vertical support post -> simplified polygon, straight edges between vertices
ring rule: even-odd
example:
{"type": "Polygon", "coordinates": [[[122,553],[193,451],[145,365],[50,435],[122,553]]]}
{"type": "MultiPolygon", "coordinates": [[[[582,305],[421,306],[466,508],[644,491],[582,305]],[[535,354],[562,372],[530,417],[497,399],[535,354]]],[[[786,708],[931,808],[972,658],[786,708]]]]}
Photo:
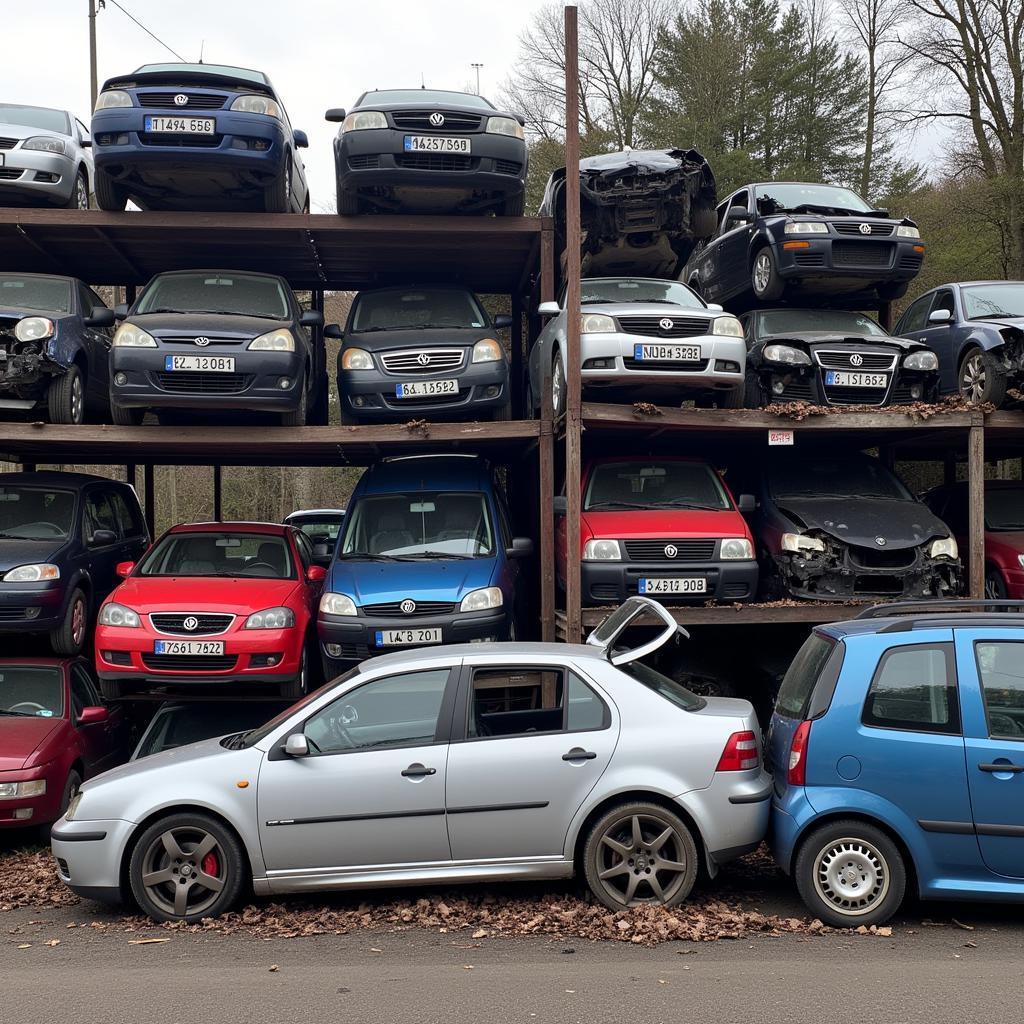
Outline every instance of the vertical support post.
{"type": "MultiPolygon", "coordinates": [[[[539,461],[540,486],[539,491],[540,577],[541,599],[541,635],[544,642],[553,642],[556,638],[554,523],[553,503],[554,493],[554,434],[550,366],[541,366],[539,461]]],[[[542,228],[540,255],[539,302],[553,301],[554,296],[554,235],[552,223],[548,222],[542,228]]],[[[534,313],[530,318],[533,325],[530,341],[534,343],[542,325],[534,313]]]]}
{"type": "Polygon", "coordinates": [[[149,534],[151,539],[155,538],[155,492],[154,467],[152,463],[148,462],[144,464],[145,518],[149,534]]]}
{"type": "Polygon", "coordinates": [[[213,467],[213,513],[214,521],[218,522],[222,521],[222,466],[216,463],[213,467]]]}
{"type": "Polygon", "coordinates": [[[984,413],[972,413],[968,442],[969,543],[969,565],[970,585],[969,596],[973,599],[984,599],[985,563],[984,487],[985,468],[984,457],[984,413]]]}
{"type": "Polygon", "coordinates": [[[541,248],[540,287],[540,303],[554,301],[554,282],[555,278],[554,269],[555,256],[554,251],[554,233],[552,224],[548,222],[542,227],[541,248]]]}
{"type": "Polygon", "coordinates": [[[97,58],[96,19],[97,14],[96,7],[96,0],[88,0],[89,10],[89,40],[90,70],[91,110],[95,109],[98,93],[97,58]]]}
{"type": "MultiPolygon", "coordinates": [[[[320,426],[328,424],[330,401],[328,393],[329,385],[327,370],[326,344],[322,327],[317,327],[312,330],[313,354],[313,372],[316,385],[314,392],[318,397],[308,411],[307,423],[320,426]]],[[[314,289],[311,294],[311,308],[323,314],[325,309],[324,289],[314,289]]]]}
{"type": "Polygon", "coordinates": [[[130,306],[135,302],[136,296],[136,285],[133,283],[125,286],[125,302],[130,306]]]}
{"type": "Polygon", "coordinates": [[[513,294],[511,298],[511,309],[512,323],[510,331],[510,393],[512,405],[511,418],[517,419],[526,417],[523,407],[524,357],[523,304],[521,296],[513,294]]]}
{"type": "Polygon", "coordinates": [[[566,178],[566,330],[567,342],[565,355],[567,386],[565,437],[566,456],[567,537],[566,606],[566,640],[571,643],[580,642],[582,631],[580,556],[581,479],[581,367],[580,344],[581,310],[581,264],[579,99],[578,93],[578,10],[575,6],[565,6],[566,178]]]}
{"type": "Polygon", "coordinates": [[[880,326],[888,332],[891,332],[893,324],[893,302],[884,302],[879,306],[878,313],[880,326]]]}
{"type": "Polygon", "coordinates": [[[128,484],[134,488],[136,485],[137,466],[133,463],[129,463],[125,465],[125,479],[128,484]]]}

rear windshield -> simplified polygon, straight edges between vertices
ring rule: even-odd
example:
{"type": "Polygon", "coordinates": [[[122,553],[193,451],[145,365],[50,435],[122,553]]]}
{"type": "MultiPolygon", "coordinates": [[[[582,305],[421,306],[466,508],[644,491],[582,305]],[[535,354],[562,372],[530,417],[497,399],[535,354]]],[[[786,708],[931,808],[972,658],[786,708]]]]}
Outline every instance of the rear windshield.
{"type": "Polygon", "coordinates": [[[146,290],[132,312],[140,314],[166,312],[249,315],[273,319],[291,319],[291,311],[283,283],[272,277],[218,273],[175,274],[157,278],[146,290]]]}
{"type": "Polygon", "coordinates": [[[804,718],[815,685],[834,648],[834,642],[830,639],[815,633],[808,638],[798,652],[784,677],[775,706],[776,712],[786,717],[800,719],[804,718]]]}
{"type": "Polygon", "coordinates": [[[637,509],[683,509],[728,510],[732,507],[717,475],[711,468],[704,463],[653,459],[655,460],[602,463],[594,467],[587,484],[583,506],[585,511],[607,511],[637,509]]]}
{"type": "Polygon", "coordinates": [[[67,114],[63,111],[40,107],[16,105],[0,104],[0,123],[32,128],[69,135],[70,127],[67,114]]]}
{"type": "Polygon", "coordinates": [[[6,485],[0,487],[0,540],[63,540],[69,536],[73,528],[76,495],[73,491],[44,488],[6,485]]]}
{"type": "Polygon", "coordinates": [[[0,665],[0,716],[51,717],[60,717],[63,713],[63,697],[64,691],[61,670],[55,667],[11,665],[0,665]]]}
{"type": "Polygon", "coordinates": [[[224,532],[212,533],[183,532],[167,534],[154,546],[141,563],[137,573],[143,576],[212,577],[280,579],[294,579],[295,575],[288,544],[283,536],[243,532],[224,532]]]}
{"type": "Polygon", "coordinates": [[[300,530],[315,542],[327,540],[332,542],[336,540],[344,520],[344,515],[327,517],[291,518],[288,523],[300,530]]]}
{"type": "Polygon", "coordinates": [[[694,711],[701,709],[706,705],[706,701],[674,680],[664,675],[639,661],[634,661],[616,666],[619,670],[683,710],[694,711]]]}
{"type": "Polygon", "coordinates": [[[472,294],[460,289],[418,289],[396,290],[364,293],[356,298],[350,331],[361,332],[439,328],[483,328],[487,323],[486,316],[472,294]]]}
{"type": "Polygon", "coordinates": [[[0,281],[0,306],[29,309],[59,313],[68,313],[71,309],[71,287],[69,282],[63,279],[10,276],[1,276],[0,281]]]}

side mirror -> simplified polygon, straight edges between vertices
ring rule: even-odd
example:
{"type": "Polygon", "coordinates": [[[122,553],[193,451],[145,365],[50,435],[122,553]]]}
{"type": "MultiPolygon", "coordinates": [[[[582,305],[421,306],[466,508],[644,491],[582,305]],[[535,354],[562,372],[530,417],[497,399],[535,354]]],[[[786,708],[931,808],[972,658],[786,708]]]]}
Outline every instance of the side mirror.
{"type": "Polygon", "coordinates": [[[726,215],[726,223],[748,223],[753,220],[753,216],[748,210],[737,208],[733,208],[728,211],[726,215]]]}
{"type": "Polygon", "coordinates": [[[332,553],[330,546],[326,543],[323,542],[313,545],[313,560],[319,565],[326,565],[330,562],[332,553]]]}
{"type": "Polygon", "coordinates": [[[77,720],[77,725],[89,725],[102,723],[107,721],[109,717],[109,713],[107,707],[97,706],[90,706],[83,708],[77,720]]]}
{"type": "Polygon", "coordinates": [[[118,538],[116,533],[110,530],[105,530],[101,529],[94,532],[89,541],[90,546],[101,547],[108,546],[117,542],[118,538]]]}
{"type": "Polygon", "coordinates": [[[553,511],[555,515],[567,515],[568,511],[567,497],[563,495],[553,497],[553,511]]]}
{"type": "Polygon", "coordinates": [[[85,325],[91,327],[106,328],[114,325],[116,319],[114,311],[104,306],[93,307],[89,315],[83,319],[85,325]]]}
{"type": "Polygon", "coordinates": [[[306,578],[309,583],[321,583],[326,579],[327,571],[322,565],[314,564],[309,567],[306,572],[306,578]]]}
{"type": "Polygon", "coordinates": [[[332,122],[343,122],[346,117],[346,110],[343,108],[329,108],[325,114],[325,120],[332,122]]]}
{"type": "Polygon", "coordinates": [[[950,324],[953,316],[951,311],[943,309],[936,309],[931,312],[928,317],[928,322],[938,326],[950,324]]]}
{"type": "Polygon", "coordinates": [[[117,564],[115,570],[116,574],[120,577],[126,579],[130,576],[134,569],[136,563],[132,561],[125,561],[117,564]]]}
{"type": "Polygon", "coordinates": [[[342,328],[336,323],[326,324],[322,335],[326,338],[330,338],[339,340],[343,340],[344,336],[342,328]]]}
{"type": "Polygon", "coordinates": [[[93,143],[91,138],[86,138],[81,140],[79,144],[81,148],[88,149],[93,148],[93,143]]]}
{"type": "Polygon", "coordinates": [[[739,511],[743,512],[750,511],[755,511],[757,508],[757,501],[754,495],[750,494],[740,494],[737,504],[739,511]]]}
{"type": "Polygon", "coordinates": [[[549,316],[557,316],[561,311],[558,302],[549,301],[540,304],[537,310],[537,315],[542,317],[549,316]]]}
{"type": "Polygon", "coordinates": [[[324,318],[323,313],[317,310],[309,310],[302,313],[300,317],[300,325],[304,327],[316,327],[323,326],[324,322],[324,318]]]}
{"type": "Polygon", "coordinates": [[[493,322],[496,329],[504,329],[512,326],[513,322],[513,317],[506,314],[500,314],[495,317],[493,322]]]}
{"type": "Polygon", "coordinates": [[[512,546],[506,549],[507,556],[513,559],[527,558],[533,555],[534,547],[532,539],[524,537],[516,537],[512,539],[512,546]]]}
{"type": "Polygon", "coordinates": [[[293,141],[296,148],[308,148],[309,144],[308,137],[304,131],[298,130],[293,130],[293,141]]]}
{"type": "Polygon", "coordinates": [[[717,303],[707,303],[707,310],[715,312],[724,312],[724,308],[721,304],[717,303]]]}
{"type": "Polygon", "coordinates": [[[287,737],[284,747],[285,754],[291,757],[296,758],[308,756],[309,752],[309,745],[307,739],[303,733],[293,733],[287,737]]]}
{"type": "Polygon", "coordinates": [[[121,321],[127,318],[129,310],[128,304],[124,303],[120,303],[115,306],[114,311],[114,316],[116,320],[121,321]]]}

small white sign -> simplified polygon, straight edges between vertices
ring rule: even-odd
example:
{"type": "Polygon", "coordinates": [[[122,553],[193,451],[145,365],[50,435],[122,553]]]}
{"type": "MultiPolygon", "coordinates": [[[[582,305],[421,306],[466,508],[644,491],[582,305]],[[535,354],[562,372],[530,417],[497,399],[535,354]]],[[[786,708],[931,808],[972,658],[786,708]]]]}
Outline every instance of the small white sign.
{"type": "Polygon", "coordinates": [[[794,445],[794,431],[790,430],[769,430],[768,435],[768,446],[790,446],[794,445]]]}

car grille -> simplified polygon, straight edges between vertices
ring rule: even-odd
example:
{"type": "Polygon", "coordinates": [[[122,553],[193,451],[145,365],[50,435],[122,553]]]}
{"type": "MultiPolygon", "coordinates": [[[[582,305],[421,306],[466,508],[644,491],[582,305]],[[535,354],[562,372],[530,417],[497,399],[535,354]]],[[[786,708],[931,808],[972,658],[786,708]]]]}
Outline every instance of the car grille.
{"type": "Polygon", "coordinates": [[[11,622],[22,621],[37,617],[39,608],[31,608],[24,606],[17,606],[7,605],[0,607],[0,622],[11,622]]]}
{"type": "Polygon", "coordinates": [[[349,156],[348,161],[350,168],[358,170],[363,169],[374,169],[379,167],[379,155],[375,154],[359,154],[349,156]]]}
{"type": "Polygon", "coordinates": [[[890,550],[883,548],[871,548],[851,545],[849,549],[850,560],[854,565],[862,568],[879,569],[907,569],[913,566],[917,559],[917,552],[915,548],[911,548],[896,550],[890,550]]]}
{"type": "Polygon", "coordinates": [[[150,615],[150,620],[154,628],[162,633],[175,635],[192,636],[211,635],[225,632],[230,626],[236,616],[229,614],[200,613],[155,613],[150,615]],[[185,618],[193,618],[197,620],[196,628],[188,629],[184,626],[185,618]]]}
{"type": "Polygon", "coordinates": [[[243,392],[251,385],[253,378],[252,374],[189,372],[158,372],[153,375],[156,384],[163,391],[174,394],[237,394],[243,392]]]}
{"type": "Polygon", "coordinates": [[[523,166],[520,162],[497,159],[494,164],[494,168],[497,173],[518,176],[521,174],[523,166]]]}
{"type": "Polygon", "coordinates": [[[393,373],[436,373],[440,371],[452,371],[460,369],[466,356],[463,349],[429,349],[427,350],[405,350],[381,354],[380,359],[386,371],[393,373]]]}
{"type": "Polygon", "coordinates": [[[900,258],[900,269],[909,270],[916,270],[920,268],[923,258],[921,254],[912,253],[904,255],[900,258]]]}
{"type": "Polygon", "coordinates": [[[749,596],[750,590],[749,585],[744,582],[727,583],[722,587],[720,596],[723,598],[741,598],[749,596]]]}
{"type": "Polygon", "coordinates": [[[408,618],[414,618],[420,616],[451,614],[457,608],[453,602],[445,602],[417,601],[415,609],[412,613],[404,613],[400,606],[400,602],[393,602],[363,605],[362,610],[365,614],[385,617],[408,618]]]}
{"type": "MultiPolygon", "coordinates": [[[[845,235],[854,235],[867,237],[867,234],[861,231],[862,222],[839,221],[832,223],[832,227],[837,233],[845,235]]],[[[882,224],[870,223],[870,236],[891,236],[894,230],[894,226],[890,224],[882,224]]]]}
{"type": "Polygon", "coordinates": [[[13,148],[19,140],[12,138],[2,137],[4,138],[0,138],[0,150],[9,150],[13,148]]]}
{"type": "Polygon", "coordinates": [[[873,405],[881,405],[885,400],[888,388],[874,388],[839,386],[824,387],[825,394],[829,405],[838,406],[873,405]]]}
{"type": "Polygon", "coordinates": [[[918,400],[913,397],[911,391],[911,385],[907,383],[899,383],[892,391],[890,400],[890,404],[909,404],[918,400]]]}
{"type": "Polygon", "coordinates": [[[713,539],[670,539],[627,540],[623,542],[627,556],[631,560],[681,562],[707,561],[714,557],[717,541],[713,539]],[[678,554],[673,557],[667,556],[664,549],[668,546],[676,547],[678,554]]]}
{"type": "Polygon", "coordinates": [[[616,318],[625,333],[663,338],[689,337],[707,335],[710,330],[710,320],[701,318],[649,315],[651,316],[621,316],[616,318]],[[672,319],[672,329],[665,330],[659,325],[663,319],[672,319]]]}
{"type": "Polygon", "coordinates": [[[836,351],[817,351],[815,356],[820,366],[832,369],[860,371],[890,371],[895,367],[896,356],[888,353],[859,353],[836,351]],[[856,365],[851,362],[851,357],[855,354],[859,354],[862,362],[856,365]]]}
{"type": "Polygon", "coordinates": [[[701,372],[707,370],[708,360],[694,361],[682,361],[662,362],[651,360],[637,360],[631,357],[624,357],[623,362],[625,368],[629,370],[664,372],[701,372]]]}
{"type": "Polygon", "coordinates": [[[225,94],[192,93],[181,90],[172,92],[138,92],[137,97],[140,106],[146,108],[161,108],[186,111],[222,109],[227,98],[225,94]],[[187,95],[188,103],[182,107],[175,104],[174,99],[178,95],[187,95]]]}
{"type": "Polygon", "coordinates": [[[891,266],[893,261],[893,246],[889,243],[860,243],[838,241],[832,244],[832,262],[834,267],[870,267],[887,268],[891,266]]]}
{"type": "Polygon", "coordinates": [[[482,119],[480,115],[451,112],[442,112],[444,119],[444,124],[439,126],[431,125],[430,118],[434,110],[391,112],[391,120],[396,128],[404,130],[424,130],[432,133],[449,132],[471,132],[480,130],[482,119]]]}
{"type": "Polygon", "coordinates": [[[153,133],[139,132],[138,137],[141,144],[148,146],[157,146],[179,148],[215,148],[221,145],[224,136],[219,134],[203,136],[197,135],[166,135],[162,133],[153,133]]]}
{"type": "MultiPolygon", "coordinates": [[[[220,338],[213,336],[208,336],[200,335],[200,337],[207,337],[209,342],[209,347],[226,346],[236,346],[248,343],[248,339],[220,338]]],[[[166,344],[195,346],[196,335],[188,335],[190,336],[166,337],[161,337],[161,342],[166,344]]],[[[204,348],[207,346],[198,346],[204,348]]]]}
{"type": "Polygon", "coordinates": [[[475,161],[471,156],[458,154],[422,153],[407,153],[398,155],[394,158],[397,166],[410,169],[437,171],[466,171],[471,169],[475,161]]]}
{"type": "Polygon", "coordinates": [[[824,267],[824,254],[821,252],[794,252],[794,264],[803,267],[824,267]]]}
{"type": "Polygon", "coordinates": [[[174,655],[161,655],[149,653],[143,653],[142,658],[144,665],[148,668],[155,670],[167,670],[206,671],[210,672],[229,671],[235,668],[238,659],[236,655],[204,656],[174,655]]]}
{"type": "Polygon", "coordinates": [[[616,584],[596,583],[590,588],[591,592],[590,596],[593,600],[618,601],[618,588],[616,584]]]}
{"type": "Polygon", "coordinates": [[[23,173],[22,169],[1,167],[0,170],[0,179],[5,180],[13,180],[21,177],[23,173]]]}
{"type": "Polygon", "coordinates": [[[785,384],[785,389],[782,394],[769,393],[769,402],[792,401],[805,401],[812,402],[816,400],[812,381],[808,378],[794,378],[785,384]]]}

